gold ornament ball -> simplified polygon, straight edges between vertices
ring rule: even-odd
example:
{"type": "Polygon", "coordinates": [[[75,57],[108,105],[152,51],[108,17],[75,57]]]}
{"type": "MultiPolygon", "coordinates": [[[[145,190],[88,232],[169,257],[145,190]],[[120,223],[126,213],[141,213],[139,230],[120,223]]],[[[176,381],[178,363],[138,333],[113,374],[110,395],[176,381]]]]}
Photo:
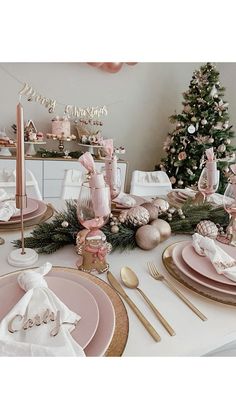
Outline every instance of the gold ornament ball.
{"type": "Polygon", "coordinates": [[[149,202],[144,202],[146,203],[141,204],[141,206],[147,209],[149,213],[149,222],[150,222],[158,218],[158,211],[159,213],[157,206],[156,206],[149,202]]]}
{"type": "Polygon", "coordinates": [[[130,209],[127,214],[126,221],[129,224],[133,226],[141,226],[145,225],[149,223],[149,213],[147,209],[141,206],[137,206],[130,209]]]}
{"type": "Polygon", "coordinates": [[[150,225],[146,225],[139,228],[138,229],[135,236],[135,239],[138,246],[139,247],[144,250],[150,250],[154,248],[159,244],[161,240],[159,231],[154,227],[150,225]]]}
{"type": "Polygon", "coordinates": [[[169,238],[171,234],[171,228],[169,223],[164,220],[160,219],[158,219],[151,222],[151,226],[154,227],[159,231],[160,235],[161,242],[169,238]]]}
{"type": "Polygon", "coordinates": [[[168,211],[169,207],[169,203],[165,200],[161,198],[157,198],[153,200],[152,204],[157,207],[159,211],[163,213],[168,211]]]}

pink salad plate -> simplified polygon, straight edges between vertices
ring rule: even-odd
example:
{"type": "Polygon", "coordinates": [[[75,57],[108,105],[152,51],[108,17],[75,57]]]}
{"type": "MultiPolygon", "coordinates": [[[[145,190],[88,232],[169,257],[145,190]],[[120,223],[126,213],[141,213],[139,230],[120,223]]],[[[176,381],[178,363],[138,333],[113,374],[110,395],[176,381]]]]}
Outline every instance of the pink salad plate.
{"type": "MultiPolygon", "coordinates": [[[[48,282],[50,288],[58,295],[60,299],[72,309],[83,317],[83,313],[80,306],[79,300],[77,299],[78,293],[78,288],[74,288],[75,296],[74,298],[75,306],[66,303],[67,293],[68,288],[63,287],[63,295],[59,294],[63,286],[61,283],[67,283],[67,287],[79,285],[89,292],[93,296],[96,301],[99,313],[99,321],[95,333],[88,343],[84,348],[86,356],[103,356],[110,345],[115,329],[115,311],[112,303],[110,299],[107,295],[101,288],[86,277],[83,276],[83,272],[77,271],[74,274],[73,269],[63,268],[53,268],[45,278],[48,282]],[[50,281],[54,281],[51,283],[57,287],[55,288],[51,287],[50,281]]],[[[15,281],[19,273],[18,271],[0,278],[0,319],[14,306],[16,298],[15,298],[14,293],[10,294],[4,314],[2,314],[3,310],[1,302],[4,301],[2,290],[2,286],[13,283],[14,285],[13,291],[16,290],[21,293],[18,299],[19,299],[23,292],[15,281]]],[[[84,322],[91,322],[91,314],[87,308],[83,305],[86,309],[86,313],[84,315],[84,322]]],[[[76,334],[80,331],[77,327],[72,333],[72,335],[81,346],[81,342],[76,334]]],[[[81,326],[82,318],[77,326],[81,326]]]]}
{"type": "MultiPolygon", "coordinates": [[[[142,204],[147,201],[146,199],[140,196],[130,195],[130,197],[134,198],[136,202],[137,203],[133,206],[137,206],[142,204]]],[[[125,209],[129,209],[132,207],[128,206],[122,205],[117,202],[116,201],[117,198],[115,198],[112,202],[116,204],[116,208],[125,209]]]]}
{"type": "MultiPolygon", "coordinates": [[[[191,241],[182,249],[182,255],[183,259],[188,266],[195,271],[213,281],[229,285],[236,287],[236,282],[230,280],[223,275],[217,273],[210,260],[206,257],[198,255],[193,247],[191,241]]],[[[217,241],[217,245],[229,255],[234,258],[236,257],[236,251],[235,247],[218,242],[217,241]]]]}
{"type": "Polygon", "coordinates": [[[172,197],[174,197],[178,202],[183,203],[186,201],[187,197],[185,195],[184,197],[180,195],[178,191],[173,191],[172,193],[172,197]]]}
{"type": "Polygon", "coordinates": [[[195,282],[209,289],[214,289],[212,290],[218,291],[225,294],[236,295],[236,287],[231,285],[216,282],[193,270],[186,264],[182,257],[182,252],[186,245],[187,241],[182,242],[178,243],[174,246],[172,253],[172,258],[175,265],[181,273],[195,282]]]}
{"type": "MultiPolygon", "coordinates": [[[[49,288],[73,311],[79,314],[82,317],[72,333],[73,338],[79,343],[82,348],[85,348],[89,343],[93,337],[97,329],[99,321],[99,310],[95,299],[91,293],[84,287],[77,282],[69,280],[59,276],[47,276],[46,278],[49,288]]],[[[0,285],[0,322],[10,310],[19,300],[25,293],[24,292],[17,283],[16,278],[18,274],[13,274],[11,278],[8,277],[8,282],[0,285]]]]}
{"type": "MultiPolygon", "coordinates": [[[[25,220],[23,221],[29,221],[44,215],[47,209],[47,204],[42,201],[37,201],[38,205],[38,207],[34,212],[24,215],[23,219],[25,220]]],[[[6,225],[15,224],[19,223],[20,218],[16,218],[12,219],[12,218],[8,221],[2,221],[1,220],[0,225],[6,225]]]]}
{"type": "MultiPolygon", "coordinates": [[[[24,217],[29,214],[31,214],[37,210],[39,206],[39,201],[35,199],[31,198],[27,198],[27,207],[23,209],[23,215],[24,217]]],[[[20,215],[15,215],[11,217],[11,220],[16,219],[19,221],[20,219],[20,215]]]]}
{"type": "Polygon", "coordinates": [[[187,192],[186,190],[186,193],[183,189],[183,191],[178,191],[178,196],[186,200],[186,199],[190,198],[194,198],[196,194],[196,192],[195,191],[191,192],[187,192]]]}

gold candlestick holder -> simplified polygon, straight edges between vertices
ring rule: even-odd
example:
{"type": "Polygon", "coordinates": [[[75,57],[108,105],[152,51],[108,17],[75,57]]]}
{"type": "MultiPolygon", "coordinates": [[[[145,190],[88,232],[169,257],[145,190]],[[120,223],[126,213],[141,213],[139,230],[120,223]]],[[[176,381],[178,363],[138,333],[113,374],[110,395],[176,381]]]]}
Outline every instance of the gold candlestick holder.
{"type": "Polygon", "coordinates": [[[21,248],[12,251],[8,256],[8,263],[13,266],[22,267],[22,268],[34,265],[38,259],[38,255],[33,249],[29,248],[25,248],[24,239],[24,223],[23,212],[24,208],[27,208],[27,198],[25,186],[25,168],[24,145],[24,129],[23,108],[20,102],[17,106],[17,139],[16,172],[16,194],[15,198],[16,202],[16,208],[20,209],[21,230],[21,248]]]}

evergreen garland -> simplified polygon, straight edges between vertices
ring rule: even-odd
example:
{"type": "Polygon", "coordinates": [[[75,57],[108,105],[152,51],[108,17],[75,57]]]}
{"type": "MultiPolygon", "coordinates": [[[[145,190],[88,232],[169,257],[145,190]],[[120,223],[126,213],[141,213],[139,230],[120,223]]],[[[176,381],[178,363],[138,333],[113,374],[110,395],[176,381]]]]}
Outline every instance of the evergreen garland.
{"type": "MultiPolygon", "coordinates": [[[[48,254],[52,253],[68,244],[76,244],[76,237],[78,232],[84,228],[79,222],[77,216],[77,205],[75,201],[66,201],[66,210],[58,213],[54,217],[50,222],[45,222],[36,226],[29,237],[25,237],[25,247],[36,249],[38,253],[43,253],[48,254]],[[66,220],[69,226],[62,225],[66,220]]],[[[170,221],[167,220],[167,215],[165,214],[159,217],[169,222],[173,233],[193,233],[196,226],[201,220],[209,220],[223,227],[228,226],[229,218],[223,207],[213,207],[210,203],[195,204],[189,199],[182,208],[185,218],[180,218],[177,212],[173,215],[173,219],[170,221]]],[[[124,224],[120,224],[118,233],[112,233],[109,225],[105,225],[102,229],[106,236],[108,242],[111,243],[113,250],[120,249],[118,250],[133,249],[136,247],[135,235],[138,227],[134,227],[124,224]]],[[[21,247],[21,241],[17,240],[13,242],[15,247],[21,247]]]]}
{"type": "MultiPolygon", "coordinates": [[[[41,148],[37,151],[36,155],[37,157],[48,158],[64,158],[65,156],[65,154],[66,153],[57,151],[44,149],[45,148],[41,148]]],[[[68,155],[69,157],[77,159],[78,158],[83,154],[81,151],[70,151],[68,155]]]]}

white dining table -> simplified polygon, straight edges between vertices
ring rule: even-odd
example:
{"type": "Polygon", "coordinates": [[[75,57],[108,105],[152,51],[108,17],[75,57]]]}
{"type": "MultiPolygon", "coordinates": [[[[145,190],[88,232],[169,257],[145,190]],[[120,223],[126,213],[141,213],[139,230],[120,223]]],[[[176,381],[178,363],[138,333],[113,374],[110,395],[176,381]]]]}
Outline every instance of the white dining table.
{"type": "MultiPolygon", "coordinates": [[[[120,270],[122,266],[130,266],[137,274],[140,281],[140,287],[152,301],[176,332],[176,336],[170,336],[156,317],[137,290],[125,288],[126,292],[155,328],[161,337],[161,342],[155,342],[126,303],[129,319],[129,336],[122,356],[203,356],[212,351],[235,340],[236,343],[236,307],[216,302],[199,295],[180,284],[166,271],[162,261],[162,252],[168,245],[191,237],[186,235],[172,235],[169,239],[162,243],[152,250],[145,251],[138,248],[122,252],[116,251],[107,256],[111,271],[116,278],[120,280],[120,270]],[[147,266],[147,261],[155,261],[159,271],[175,284],[196,307],[207,317],[208,321],[203,321],[194,313],[162,282],[154,280],[148,273],[147,266]]],[[[35,266],[39,266],[49,260],[53,266],[59,266],[75,268],[78,256],[73,245],[67,245],[51,255],[40,254],[35,266]]],[[[0,234],[5,240],[5,244],[0,246],[0,276],[18,270],[8,264],[7,257],[13,249],[12,241],[19,238],[19,232],[4,232],[0,234]]],[[[106,274],[101,274],[100,278],[107,282],[106,274]]],[[[29,235],[30,230],[26,230],[25,236],[29,235]]]]}

